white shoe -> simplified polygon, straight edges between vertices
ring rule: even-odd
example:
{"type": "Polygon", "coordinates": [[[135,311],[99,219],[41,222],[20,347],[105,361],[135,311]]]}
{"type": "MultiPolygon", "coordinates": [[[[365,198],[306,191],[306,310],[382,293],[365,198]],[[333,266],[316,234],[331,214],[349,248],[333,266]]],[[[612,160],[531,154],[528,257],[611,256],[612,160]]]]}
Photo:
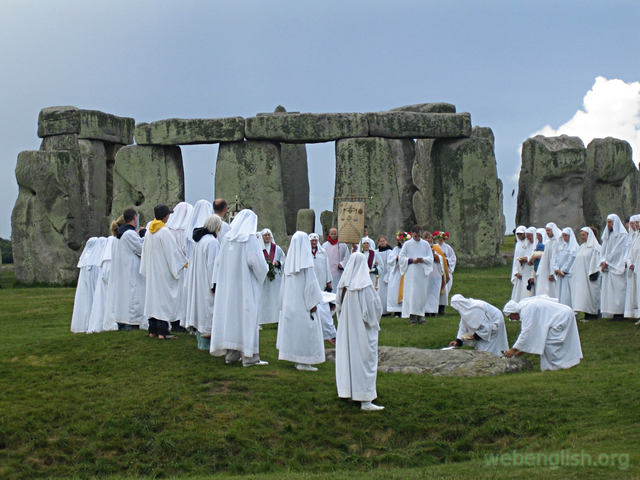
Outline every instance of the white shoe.
{"type": "Polygon", "coordinates": [[[259,360],[258,362],[254,363],[244,364],[243,362],[243,367],[258,366],[262,366],[270,364],[266,361],[259,360]]]}
{"type": "Polygon", "coordinates": [[[295,368],[302,371],[318,371],[318,368],[312,366],[307,364],[297,364],[296,363],[295,368]]]}
{"type": "Polygon", "coordinates": [[[635,321],[635,325],[640,325],[640,321],[639,319],[636,323],[635,321]]]}
{"type": "Polygon", "coordinates": [[[386,407],[376,405],[371,402],[362,402],[361,406],[361,410],[368,411],[379,411],[384,409],[386,407]]]}

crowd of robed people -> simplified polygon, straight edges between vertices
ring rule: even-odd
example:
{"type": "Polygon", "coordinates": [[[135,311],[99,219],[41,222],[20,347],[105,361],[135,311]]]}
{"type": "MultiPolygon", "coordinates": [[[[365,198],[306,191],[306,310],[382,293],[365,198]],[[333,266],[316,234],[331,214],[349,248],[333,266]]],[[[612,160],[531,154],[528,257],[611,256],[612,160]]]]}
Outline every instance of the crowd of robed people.
{"type": "MultiPolygon", "coordinates": [[[[292,362],[299,371],[317,371],[316,365],[325,361],[324,340],[335,346],[336,380],[338,396],[360,402],[363,410],[378,410],[384,408],[376,405],[377,349],[381,315],[392,314],[408,319],[412,325],[425,324],[425,316],[443,315],[452,285],[457,258],[448,241],[448,232],[425,233],[416,225],[411,232],[396,232],[396,247],[390,247],[385,236],[378,237],[378,245],[366,234],[358,244],[339,243],[337,229],[332,228],[322,245],[318,234],[294,233],[286,255],[268,228],[257,232],[258,218],[251,210],[241,210],[229,225],[225,221],[227,202],[219,198],[213,203],[202,199],[193,206],[183,201],[171,209],[165,205],[156,205],[153,220],[141,228],[137,211],[129,207],[111,226],[112,236],[89,238],[78,263],[80,270],[71,327],[72,332],[98,333],[103,331],[145,329],[152,339],[175,340],[176,332],[187,331],[196,335],[199,349],[224,357],[227,364],[239,362],[245,367],[269,365],[259,356],[259,337],[262,325],[278,323],[276,346],[279,360],[292,362]]],[[[553,336],[564,307],[549,295],[509,301],[504,310],[511,319],[522,321],[522,331],[513,349],[509,349],[502,312],[486,302],[454,294],[450,304],[461,316],[458,333],[452,347],[467,345],[499,355],[512,356],[523,351],[541,355],[541,369],[569,368],[582,358],[577,328],[567,328],[564,317],[560,335],[553,336]],[[530,318],[548,317],[548,328],[529,329],[530,318]]]]}

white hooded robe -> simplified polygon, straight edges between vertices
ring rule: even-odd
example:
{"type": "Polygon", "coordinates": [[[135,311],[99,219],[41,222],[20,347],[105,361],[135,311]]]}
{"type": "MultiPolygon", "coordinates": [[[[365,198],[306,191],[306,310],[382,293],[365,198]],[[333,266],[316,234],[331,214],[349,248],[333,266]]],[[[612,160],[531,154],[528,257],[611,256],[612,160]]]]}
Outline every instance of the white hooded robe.
{"type": "Polygon", "coordinates": [[[180,320],[180,300],[182,296],[181,290],[183,286],[181,279],[188,261],[182,250],[178,246],[171,231],[165,226],[153,233],[149,229],[145,236],[140,265],[140,272],[146,279],[145,315],[150,318],[170,322],[180,320]]]}
{"type": "Polygon", "coordinates": [[[108,281],[105,316],[103,330],[112,330],[117,323],[137,325],[144,329],[148,325],[147,318],[144,313],[146,290],[146,280],[140,273],[140,257],[142,253],[143,240],[133,227],[123,233],[120,238],[115,240],[112,245],[112,260],[108,281]]]}
{"type": "Polygon", "coordinates": [[[540,355],[541,359],[540,364],[541,371],[566,369],[578,364],[583,357],[576,320],[572,308],[558,303],[556,299],[536,296],[524,300],[518,303],[516,308],[520,315],[521,331],[513,348],[529,353],[540,355]]]}
{"type": "Polygon", "coordinates": [[[464,341],[464,344],[471,346],[480,351],[488,351],[499,357],[503,356],[503,352],[509,349],[508,339],[503,315],[500,310],[484,301],[470,298],[466,298],[461,295],[454,295],[451,300],[451,306],[461,314],[458,333],[456,338],[460,339],[467,334],[478,334],[479,340],[472,338],[464,341]]]}
{"type": "Polygon", "coordinates": [[[404,290],[402,304],[402,318],[409,318],[411,315],[424,316],[427,299],[427,295],[428,277],[433,268],[433,255],[431,247],[429,243],[422,239],[418,240],[410,239],[405,242],[399,256],[400,274],[404,276],[404,290]],[[424,259],[424,263],[409,263],[409,259],[421,258],[424,259]]]}
{"type": "Polygon", "coordinates": [[[572,307],[575,312],[584,312],[593,315],[598,314],[600,307],[600,285],[601,281],[600,268],[600,246],[593,231],[589,227],[585,227],[580,230],[587,232],[588,236],[587,241],[580,246],[577,253],[573,268],[573,272],[571,278],[571,285],[572,307]],[[597,277],[594,281],[590,279],[590,275],[597,277]]]}
{"type": "Polygon", "coordinates": [[[297,363],[311,365],[325,362],[324,342],[321,322],[317,312],[311,313],[310,310],[322,302],[322,295],[314,269],[313,257],[309,239],[305,232],[296,232],[292,237],[288,252],[288,258],[284,270],[285,275],[280,293],[280,318],[277,336],[276,347],[279,351],[279,359],[297,363]]]}
{"type": "Polygon", "coordinates": [[[338,328],[336,340],[335,361],[335,371],[338,396],[362,402],[372,401],[377,398],[376,384],[378,360],[378,333],[380,329],[379,323],[382,312],[382,306],[369,277],[366,259],[360,252],[351,256],[337,289],[338,328]]]}
{"type": "Polygon", "coordinates": [[[261,284],[265,280],[268,269],[260,244],[254,233],[257,227],[257,215],[250,210],[246,209],[239,212],[234,219],[229,230],[222,241],[214,277],[216,285],[216,299],[214,305],[210,350],[213,356],[224,356],[229,349],[241,352],[244,357],[251,357],[259,353],[259,341],[258,306],[261,284]]]}
{"type": "Polygon", "coordinates": [[[92,237],[87,242],[78,262],[77,266],[80,270],[75,296],[71,325],[71,331],[75,333],[85,332],[88,330],[89,320],[91,314],[95,290],[100,276],[100,268],[102,252],[106,238],[102,237],[92,237]]]}
{"type": "Polygon", "coordinates": [[[190,331],[194,330],[202,334],[210,334],[211,330],[215,298],[213,290],[215,267],[220,248],[217,238],[212,234],[205,234],[196,242],[191,254],[191,258],[186,274],[185,290],[187,295],[185,326],[190,331]]]}

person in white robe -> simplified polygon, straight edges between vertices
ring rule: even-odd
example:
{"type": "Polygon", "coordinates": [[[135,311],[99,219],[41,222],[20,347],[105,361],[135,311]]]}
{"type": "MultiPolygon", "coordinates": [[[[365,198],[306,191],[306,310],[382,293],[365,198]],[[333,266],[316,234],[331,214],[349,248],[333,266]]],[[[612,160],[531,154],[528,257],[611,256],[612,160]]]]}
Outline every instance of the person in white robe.
{"type": "Polygon", "coordinates": [[[362,252],[367,260],[368,267],[369,265],[371,279],[375,289],[379,288],[380,280],[380,265],[382,264],[382,260],[380,256],[376,251],[377,250],[371,248],[371,244],[363,238],[362,252]]]}
{"type": "MultiPolygon", "coordinates": [[[[189,221],[193,210],[193,206],[186,202],[180,202],[173,208],[173,212],[170,216],[166,226],[172,234],[177,244],[182,251],[186,256],[186,241],[185,232],[189,225],[189,221]]],[[[184,331],[186,312],[186,305],[187,293],[185,290],[185,285],[186,275],[181,275],[179,283],[178,311],[177,316],[180,321],[180,328],[175,331],[184,331]]]]}
{"type": "Polygon", "coordinates": [[[624,313],[626,286],[626,276],[625,263],[627,255],[627,245],[629,235],[617,214],[612,214],[607,217],[607,223],[602,234],[602,240],[600,264],[601,274],[601,315],[605,318],[622,319],[624,313]]]}
{"type": "Polygon", "coordinates": [[[79,259],[77,266],[80,270],[75,295],[71,324],[71,332],[76,333],[87,332],[91,313],[96,286],[99,280],[101,259],[102,253],[106,238],[102,237],[90,237],[87,242],[79,259]]]}
{"type": "Polygon", "coordinates": [[[451,300],[451,307],[457,311],[461,317],[456,338],[450,345],[460,347],[464,344],[473,347],[477,350],[490,352],[499,357],[509,349],[508,339],[503,315],[500,310],[484,301],[464,297],[456,293],[451,300]]]}
{"type": "Polygon", "coordinates": [[[146,280],[140,273],[140,259],[142,252],[143,240],[136,231],[136,226],[138,222],[138,215],[135,209],[129,207],[123,214],[125,223],[117,228],[116,239],[112,244],[112,253],[111,268],[109,274],[106,299],[106,306],[103,330],[107,331],[113,329],[116,324],[118,330],[143,329],[147,328],[148,320],[144,313],[146,292],[146,280]]]}
{"type": "Polygon", "coordinates": [[[222,222],[221,225],[220,230],[217,237],[220,243],[221,243],[224,237],[229,230],[231,226],[223,220],[227,214],[228,210],[228,205],[225,199],[221,198],[216,198],[213,203],[213,209],[215,214],[219,216],[222,222]]]}
{"type": "Polygon", "coordinates": [[[321,247],[326,251],[328,256],[332,274],[332,285],[336,286],[338,283],[350,255],[350,248],[344,243],[340,243],[338,240],[338,232],[336,228],[331,228],[327,237],[327,241],[321,247]]]}
{"type": "MultiPolygon", "coordinates": [[[[105,239],[101,249],[100,262],[100,271],[99,278],[96,285],[89,322],[87,330],[87,334],[94,333],[98,333],[104,331],[104,323],[106,304],[106,296],[111,265],[111,260],[113,243],[117,239],[113,235],[105,239]]],[[[117,330],[117,325],[112,325],[111,330],[117,330]]]]}
{"type": "Polygon", "coordinates": [[[513,285],[511,299],[517,302],[529,294],[526,288],[530,276],[530,268],[527,262],[532,250],[531,245],[526,236],[526,229],[523,225],[516,227],[516,241],[512,263],[511,282],[513,285]]]}
{"type": "Polygon", "coordinates": [[[564,369],[577,365],[583,357],[576,319],[572,308],[562,304],[546,295],[542,295],[525,299],[519,302],[509,301],[502,310],[512,320],[520,320],[521,326],[521,331],[513,347],[505,353],[505,357],[510,358],[517,355],[521,352],[540,355],[540,367],[541,371],[564,369]]]}
{"type": "Polygon", "coordinates": [[[626,287],[625,300],[624,317],[637,319],[640,315],[638,301],[638,289],[640,285],[637,278],[636,268],[640,268],[640,241],[639,224],[640,216],[634,215],[630,217],[630,244],[626,259],[627,270],[626,271],[626,287]]]}
{"type": "Polygon", "coordinates": [[[286,261],[286,257],[281,247],[276,244],[275,239],[271,230],[265,227],[260,233],[259,239],[264,257],[265,262],[273,266],[268,268],[272,274],[268,274],[261,287],[259,306],[259,325],[272,324],[278,323],[280,314],[279,303],[279,297],[283,275],[283,270],[286,261]]]}
{"type": "Polygon", "coordinates": [[[378,339],[379,325],[382,309],[379,298],[372,285],[365,256],[359,252],[351,256],[337,289],[338,326],[335,355],[335,373],[338,396],[361,403],[361,409],[367,411],[382,410],[384,407],[371,403],[377,398],[376,386],[378,359],[378,339]]]}
{"type": "Polygon", "coordinates": [[[428,242],[431,246],[434,261],[432,270],[428,277],[427,294],[425,308],[425,316],[432,317],[436,317],[439,311],[440,297],[442,293],[443,287],[447,282],[445,271],[445,267],[448,271],[446,259],[443,251],[437,244],[433,245],[434,239],[431,232],[425,232],[423,236],[424,240],[428,242]]]}
{"type": "Polygon", "coordinates": [[[261,284],[265,280],[268,270],[260,244],[255,235],[258,217],[252,210],[244,209],[236,215],[229,230],[222,241],[214,276],[216,287],[216,297],[214,305],[210,353],[214,356],[225,356],[225,363],[229,364],[241,361],[245,367],[269,364],[259,358],[259,337],[258,308],[261,284]]]}
{"type": "Polygon", "coordinates": [[[186,202],[180,202],[173,207],[173,212],[167,222],[166,226],[172,234],[177,244],[182,251],[186,253],[186,237],[185,233],[188,227],[194,207],[190,204],[186,202]]]}
{"type": "Polygon", "coordinates": [[[536,295],[546,295],[556,298],[556,287],[555,278],[553,274],[553,264],[559,245],[564,242],[562,236],[562,232],[555,223],[551,222],[546,225],[545,229],[548,239],[536,273],[535,286],[535,291],[536,295]]]}
{"type": "Polygon", "coordinates": [[[573,231],[570,227],[562,229],[563,242],[559,246],[553,262],[552,269],[554,273],[556,285],[556,294],[560,303],[572,307],[571,281],[573,268],[579,247],[573,231]]]}
{"type": "MultiPolygon", "coordinates": [[[[319,235],[312,233],[309,237],[314,264],[314,269],[319,287],[323,291],[330,292],[333,290],[331,270],[326,252],[319,244],[319,235]]],[[[321,321],[323,333],[323,339],[335,347],[336,330],[331,309],[331,304],[323,302],[317,306],[318,310],[318,315],[321,321]]]]}
{"type": "Polygon", "coordinates": [[[279,351],[279,360],[283,360],[293,362],[298,370],[309,371],[318,371],[313,365],[325,362],[324,342],[321,322],[316,308],[322,301],[322,294],[315,274],[313,257],[309,238],[306,233],[299,231],[293,235],[289,246],[287,262],[284,267],[284,279],[280,294],[280,318],[276,346],[279,351]]]}
{"type": "Polygon", "coordinates": [[[405,242],[400,253],[398,262],[400,267],[400,274],[405,278],[401,280],[402,308],[402,318],[409,318],[412,324],[425,324],[424,315],[427,296],[428,277],[433,268],[433,257],[431,245],[421,238],[421,228],[417,225],[412,228],[412,239],[405,242]]]}
{"type": "Polygon", "coordinates": [[[165,225],[172,212],[170,208],[162,203],[153,208],[155,219],[149,225],[143,246],[140,265],[140,272],[146,279],[147,284],[145,302],[145,314],[149,319],[149,337],[164,340],[178,337],[169,334],[170,324],[175,324],[179,322],[181,290],[181,276],[185,274],[184,270],[188,263],[187,258],[176,242],[172,233],[165,225]]]}
{"type": "Polygon", "coordinates": [[[184,232],[185,238],[184,244],[185,246],[185,256],[189,259],[191,255],[191,252],[195,245],[193,238],[193,232],[195,228],[199,228],[203,226],[205,221],[210,215],[214,213],[212,204],[207,200],[202,199],[197,201],[192,210],[190,215],[184,232]]]}
{"type": "Polygon", "coordinates": [[[379,287],[378,292],[383,310],[382,315],[388,315],[389,313],[387,305],[389,273],[388,262],[388,258],[393,249],[388,243],[386,237],[382,235],[378,237],[378,246],[377,251],[382,261],[381,265],[379,265],[379,287]]]}
{"type": "Polygon", "coordinates": [[[584,320],[593,320],[598,318],[600,307],[600,245],[595,234],[591,228],[587,227],[583,227],[580,232],[582,244],[578,250],[574,264],[571,280],[571,285],[572,307],[575,312],[585,312],[584,320]]]}
{"type": "Polygon", "coordinates": [[[401,317],[402,307],[402,303],[400,299],[400,285],[402,280],[402,276],[400,272],[399,257],[403,244],[412,237],[408,232],[398,231],[395,236],[398,245],[387,255],[388,284],[387,297],[387,308],[388,312],[392,313],[397,317],[401,317]]]}
{"type": "Polygon", "coordinates": [[[439,307],[438,315],[445,315],[445,308],[449,303],[448,299],[453,283],[453,275],[457,262],[457,258],[453,249],[450,245],[445,242],[449,239],[449,232],[438,232],[439,234],[436,240],[446,257],[448,268],[448,279],[443,293],[440,294],[439,307]]]}
{"type": "Polygon", "coordinates": [[[185,328],[191,332],[195,332],[198,340],[198,349],[209,351],[214,304],[215,300],[214,281],[215,266],[220,247],[217,237],[221,224],[220,216],[214,215],[209,216],[202,227],[194,229],[193,239],[195,243],[186,275],[185,291],[188,293],[186,307],[185,328]]]}
{"type": "Polygon", "coordinates": [[[367,225],[365,225],[363,229],[363,236],[358,244],[358,247],[356,251],[362,252],[363,250],[363,242],[365,242],[369,243],[370,248],[368,249],[373,250],[377,249],[376,248],[375,241],[371,238],[369,238],[368,234],[369,234],[367,225]]]}

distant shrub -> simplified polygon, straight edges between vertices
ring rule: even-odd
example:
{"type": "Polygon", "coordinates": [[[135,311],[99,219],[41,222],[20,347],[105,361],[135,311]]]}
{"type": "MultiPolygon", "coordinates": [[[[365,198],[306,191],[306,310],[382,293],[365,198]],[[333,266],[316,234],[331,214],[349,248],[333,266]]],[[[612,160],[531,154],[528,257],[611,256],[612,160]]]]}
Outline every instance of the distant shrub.
{"type": "Polygon", "coordinates": [[[2,264],[13,264],[12,244],[10,240],[0,238],[0,248],[2,259],[2,264]]]}

